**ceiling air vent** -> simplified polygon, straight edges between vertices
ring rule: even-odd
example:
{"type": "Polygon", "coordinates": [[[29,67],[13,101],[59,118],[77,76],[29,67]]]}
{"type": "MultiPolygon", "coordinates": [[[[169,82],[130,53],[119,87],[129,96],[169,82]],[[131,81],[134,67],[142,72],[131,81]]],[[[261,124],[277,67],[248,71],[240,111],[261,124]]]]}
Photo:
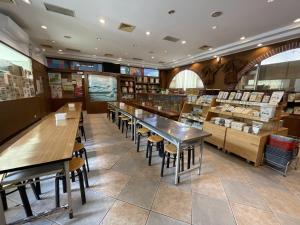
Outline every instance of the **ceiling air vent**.
{"type": "Polygon", "coordinates": [[[81,51],[77,49],[67,48],[66,49],[67,51],[76,52],[80,53],[79,52],[81,51]]]}
{"type": "Polygon", "coordinates": [[[46,44],[41,44],[41,47],[50,49],[54,48],[50,45],[46,44]]]}
{"type": "Polygon", "coordinates": [[[198,48],[201,50],[209,50],[211,47],[212,46],[204,45],[198,48]]]}
{"type": "Polygon", "coordinates": [[[214,11],[212,12],[211,13],[211,17],[215,17],[213,18],[221,16],[223,13],[222,11],[214,11]]]}
{"type": "Polygon", "coordinates": [[[75,17],[75,14],[73,10],[68,9],[55,5],[50,4],[48,3],[44,3],[46,10],[49,11],[64,15],[68,16],[75,17]]]}
{"type": "Polygon", "coordinates": [[[179,39],[171,36],[167,36],[162,39],[164,40],[174,42],[178,42],[179,40],[179,39]]]}
{"type": "Polygon", "coordinates": [[[135,28],[135,26],[129,24],[123,23],[120,24],[118,29],[126,32],[132,32],[135,28]]]}
{"type": "Polygon", "coordinates": [[[160,64],[164,64],[166,62],[162,61],[157,62],[160,64]]]}
{"type": "Polygon", "coordinates": [[[138,61],[142,61],[144,59],[138,58],[131,58],[134,60],[138,61]]]}
{"type": "Polygon", "coordinates": [[[15,0],[0,0],[0,3],[4,3],[15,4],[15,0]]]}
{"type": "Polygon", "coordinates": [[[105,57],[114,57],[114,55],[109,53],[104,54],[105,57]]]}

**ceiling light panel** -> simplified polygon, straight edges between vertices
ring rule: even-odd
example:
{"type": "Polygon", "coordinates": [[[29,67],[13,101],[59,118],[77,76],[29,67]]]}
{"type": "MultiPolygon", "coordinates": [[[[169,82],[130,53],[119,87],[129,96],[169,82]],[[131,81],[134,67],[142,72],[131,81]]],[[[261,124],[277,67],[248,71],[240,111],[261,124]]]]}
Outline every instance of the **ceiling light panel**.
{"type": "Polygon", "coordinates": [[[74,17],[75,17],[75,12],[72,10],[65,8],[55,5],[47,3],[44,3],[46,10],[52,12],[67,16],[74,17]]]}
{"type": "Polygon", "coordinates": [[[136,27],[136,26],[124,23],[122,23],[120,24],[118,29],[122,31],[129,32],[133,32],[133,31],[136,27]]]}
{"type": "Polygon", "coordinates": [[[173,37],[171,36],[167,36],[162,39],[164,40],[172,42],[178,42],[179,40],[179,38],[173,37]]]}

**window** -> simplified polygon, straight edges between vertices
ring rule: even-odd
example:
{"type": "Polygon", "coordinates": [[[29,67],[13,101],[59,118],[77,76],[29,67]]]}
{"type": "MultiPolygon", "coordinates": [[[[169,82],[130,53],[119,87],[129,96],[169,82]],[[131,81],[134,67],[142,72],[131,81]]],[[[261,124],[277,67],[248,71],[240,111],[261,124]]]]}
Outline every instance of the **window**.
{"type": "Polygon", "coordinates": [[[186,70],[179,72],[172,80],[169,87],[170,88],[181,88],[184,90],[186,90],[188,88],[204,88],[203,82],[202,81],[198,75],[194,72],[190,70],[186,70]]]}
{"type": "Polygon", "coordinates": [[[290,91],[300,91],[300,48],[297,48],[280,53],[261,61],[259,65],[258,65],[242,77],[238,84],[236,88],[239,89],[244,89],[267,90],[277,90],[275,89],[290,91]]]}

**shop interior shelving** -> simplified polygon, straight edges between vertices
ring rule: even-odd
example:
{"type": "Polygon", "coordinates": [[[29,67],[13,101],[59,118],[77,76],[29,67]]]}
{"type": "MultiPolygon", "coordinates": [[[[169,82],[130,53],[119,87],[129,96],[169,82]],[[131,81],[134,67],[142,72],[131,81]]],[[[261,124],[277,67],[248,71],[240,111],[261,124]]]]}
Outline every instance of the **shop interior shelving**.
{"type": "Polygon", "coordinates": [[[140,76],[136,76],[136,93],[158,93],[160,89],[160,81],[159,77],[152,77],[140,76]]]}
{"type": "Polygon", "coordinates": [[[131,100],[135,98],[136,90],[135,91],[136,86],[135,81],[135,77],[133,76],[121,75],[120,78],[120,90],[119,92],[121,101],[122,100],[131,100]]]}

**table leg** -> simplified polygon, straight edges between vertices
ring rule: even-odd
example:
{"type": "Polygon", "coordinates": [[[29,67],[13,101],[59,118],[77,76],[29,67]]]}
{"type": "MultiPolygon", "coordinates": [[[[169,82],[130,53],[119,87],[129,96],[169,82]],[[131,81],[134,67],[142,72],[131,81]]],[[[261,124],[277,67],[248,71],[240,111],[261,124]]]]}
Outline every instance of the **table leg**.
{"type": "Polygon", "coordinates": [[[68,204],[69,218],[72,219],[73,217],[72,201],[71,192],[70,174],[69,171],[69,161],[65,161],[64,164],[64,168],[66,180],[66,185],[68,197],[68,204]]]}
{"type": "Polygon", "coordinates": [[[180,143],[179,143],[176,145],[177,149],[177,154],[176,161],[175,176],[175,185],[178,184],[179,178],[179,171],[180,155],[180,143]]]}
{"type": "Polygon", "coordinates": [[[0,196],[0,224],[2,225],[6,225],[5,215],[4,212],[2,199],[0,196]]]}
{"type": "Polygon", "coordinates": [[[201,171],[202,163],[203,153],[203,149],[204,141],[202,137],[200,145],[200,154],[199,161],[200,165],[198,171],[198,175],[200,175],[201,171]]]}
{"type": "Polygon", "coordinates": [[[133,116],[132,119],[132,128],[131,126],[132,130],[132,140],[136,141],[135,140],[135,120],[133,116]]]}

